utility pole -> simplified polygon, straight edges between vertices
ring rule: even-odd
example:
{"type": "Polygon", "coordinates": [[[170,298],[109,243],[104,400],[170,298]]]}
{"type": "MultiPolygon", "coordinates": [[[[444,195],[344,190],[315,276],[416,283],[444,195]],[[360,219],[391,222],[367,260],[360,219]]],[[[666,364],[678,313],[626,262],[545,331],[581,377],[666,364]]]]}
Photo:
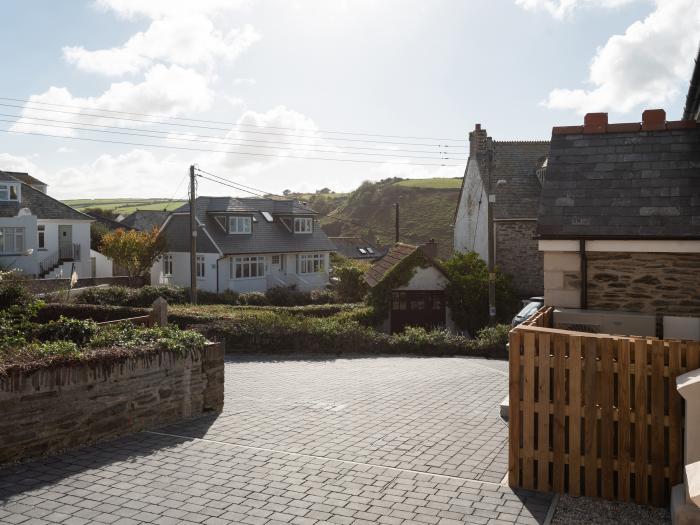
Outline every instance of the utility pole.
{"type": "Polygon", "coordinates": [[[197,236],[196,219],[196,192],[195,165],[190,165],[190,190],[189,194],[190,222],[190,300],[192,304],[197,304],[196,260],[196,240],[197,236]]]}
{"type": "Polygon", "coordinates": [[[495,256],[494,233],[493,207],[496,201],[495,189],[492,184],[492,154],[489,150],[488,155],[488,201],[487,212],[488,234],[488,277],[489,313],[489,322],[492,326],[496,324],[496,288],[495,264],[494,260],[495,256]]]}
{"type": "Polygon", "coordinates": [[[399,204],[397,201],[394,205],[395,209],[395,241],[397,244],[400,240],[400,221],[399,208],[399,204]]]}

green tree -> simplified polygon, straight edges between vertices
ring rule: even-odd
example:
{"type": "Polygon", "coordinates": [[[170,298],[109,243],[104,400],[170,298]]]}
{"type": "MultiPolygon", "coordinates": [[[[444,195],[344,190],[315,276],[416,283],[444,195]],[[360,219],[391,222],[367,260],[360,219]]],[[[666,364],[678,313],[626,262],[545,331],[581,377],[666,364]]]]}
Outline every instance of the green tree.
{"type": "Polygon", "coordinates": [[[331,275],[337,279],[335,290],[340,300],[348,303],[361,302],[364,298],[368,290],[368,286],[364,280],[365,273],[370,266],[366,263],[356,261],[337,255],[332,255],[331,275]]]}
{"type": "Polygon", "coordinates": [[[158,229],[154,227],[151,231],[143,231],[118,229],[107,233],[103,236],[100,245],[100,252],[111,259],[116,264],[125,269],[130,278],[141,277],[147,274],[156,260],[168,250],[164,237],[159,235],[158,229]]]}
{"type": "MultiPolygon", "coordinates": [[[[451,258],[444,262],[444,268],[450,281],[446,290],[448,303],[452,311],[453,320],[460,328],[468,330],[470,334],[476,334],[478,330],[488,325],[489,321],[488,280],[489,275],[487,264],[474,252],[454,254],[451,258]]],[[[498,322],[508,323],[516,311],[519,301],[512,289],[510,277],[496,269],[496,294],[497,318],[498,322]]]]}

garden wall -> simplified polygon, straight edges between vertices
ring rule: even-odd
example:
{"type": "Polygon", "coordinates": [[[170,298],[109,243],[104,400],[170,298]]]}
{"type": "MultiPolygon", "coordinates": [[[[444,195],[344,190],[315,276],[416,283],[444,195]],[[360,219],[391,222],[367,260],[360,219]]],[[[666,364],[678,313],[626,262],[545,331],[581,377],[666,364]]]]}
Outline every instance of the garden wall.
{"type": "Polygon", "coordinates": [[[80,445],[156,427],[182,419],[222,410],[224,374],[223,346],[209,342],[202,351],[193,350],[184,355],[169,351],[161,351],[106,361],[98,357],[82,363],[41,367],[33,370],[11,369],[6,376],[0,376],[0,431],[0,464],[56,452],[80,445]]]}
{"type": "MultiPolygon", "coordinates": [[[[79,278],[74,288],[79,288],[103,285],[122,286],[136,288],[142,287],[146,282],[144,278],[139,277],[135,278],[131,278],[127,276],[115,276],[111,277],[95,277],[79,278]]],[[[34,293],[48,293],[68,290],[70,282],[70,278],[57,278],[53,279],[28,279],[22,282],[34,293]]],[[[74,290],[71,294],[79,293],[74,290]]]]}

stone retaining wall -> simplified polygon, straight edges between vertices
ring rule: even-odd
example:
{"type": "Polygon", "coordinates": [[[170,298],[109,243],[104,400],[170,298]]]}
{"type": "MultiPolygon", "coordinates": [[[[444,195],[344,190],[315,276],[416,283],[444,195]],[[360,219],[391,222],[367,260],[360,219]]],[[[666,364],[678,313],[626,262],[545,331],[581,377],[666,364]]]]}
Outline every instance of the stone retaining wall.
{"type": "Polygon", "coordinates": [[[193,350],[182,356],[170,351],[162,351],[144,356],[125,358],[112,363],[94,362],[44,367],[31,371],[13,370],[0,379],[0,463],[8,462],[53,453],[80,445],[156,427],[182,419],[201,415],[207,412],[221,412],[223,405],[224,371],[223,348],[219,343],[209,343],[203,351],[193,350]]]}

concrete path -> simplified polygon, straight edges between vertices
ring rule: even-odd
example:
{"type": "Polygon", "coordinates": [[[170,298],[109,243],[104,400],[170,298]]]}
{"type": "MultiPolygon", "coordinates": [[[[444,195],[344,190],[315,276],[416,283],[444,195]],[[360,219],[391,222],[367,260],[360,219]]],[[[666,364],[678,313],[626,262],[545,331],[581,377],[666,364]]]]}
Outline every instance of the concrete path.
{"type": "Polygon", "coordinates": [[[225,409],[218,418],[206,417],[0,470],[0,523],[114,523],[121,524],[150,523],[348,524],[377,523],[397,524],[504,523],[544,523],[550,504],[551,496],[513,490],[501,484],[507,470],[507,428],[499,418],[498,407],[507,390],[507,363],[477,359],[392,357],[371,359],[248,361],[243,359],[227,362],[225,409]]]}

